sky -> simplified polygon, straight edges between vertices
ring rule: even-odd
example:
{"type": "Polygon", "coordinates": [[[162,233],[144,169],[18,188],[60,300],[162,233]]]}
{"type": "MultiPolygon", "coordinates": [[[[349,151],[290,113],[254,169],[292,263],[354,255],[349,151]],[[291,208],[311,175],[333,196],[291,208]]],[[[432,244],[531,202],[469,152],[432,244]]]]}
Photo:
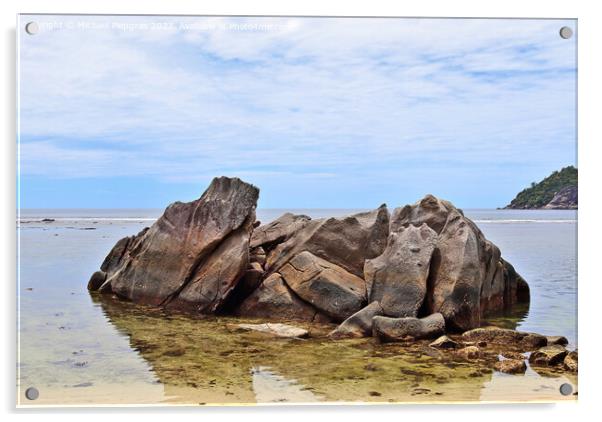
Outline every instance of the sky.
{"type": "Polygon", "coordinates": [[[251,18],[126,16],[20,16],[18,84],[19,200],[21,208],[163,208],[175,200],[188,201],[199,197],[214,176],[236,176],[261,188],[259,208],[374,208],[386,202],[391,208],[415,202],[430,192],[463,208],[494,208],[506,205],[520,190],[567,165],[576,165],[576,35],[567,40],[558,35],[562,25],[576,30],[576,20],[309,18],[251,18]],[[28,21],[38,22],[39,32],[30,36],[22,30],[28,21]]]}

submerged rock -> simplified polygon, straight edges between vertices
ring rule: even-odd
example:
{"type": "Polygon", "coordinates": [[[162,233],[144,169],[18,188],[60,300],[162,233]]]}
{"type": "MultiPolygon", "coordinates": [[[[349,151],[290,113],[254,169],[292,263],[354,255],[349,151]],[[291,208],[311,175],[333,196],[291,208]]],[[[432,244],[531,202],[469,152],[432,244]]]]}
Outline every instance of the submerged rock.
{"type": "Polygon", "coordinates": [[[335,339],[341,338],[364,337],[370,336],[372,333],[372,321],[375,316],[383,315],[383,309],[377,301],[375,301],[370,304],[348,318],[333,331],[328,336],[335,339]]]}
{"type": "Polygon", "coordinates": [[[417,339],[432,338],[439,336],[445,332],[445,322],[442,314],[436,313],[424,318],[416,318],[412,317],[400,318],[393,318],[381,316],[375,316],[373,319],[373,335],[383,341],[396,341],[405,340],[409,338],[417,339]]]}
{"type": "Polygon", "coordinates": [[[436,244],[437,234],[424,223],[419,227],[412,226],[401,227],[396,231],[392,231],[389,235],[387,245],[382,255],[365,262],[364,271],[367,287],[371,301],[379,301],[385,315],[393,317],[415,317],[423,303],[427,292],[427,281],[431,257],[436,244]]]}
{"type": "Polygon", "coordinates": [[[308,336],[309,332],[304,329],[290,325],[279,323],[265,323],[261,324],[238,324],[237,327],[243,330],[255,331],[272,335],[277,337],[290,338],[303,338],[308,336]]]}

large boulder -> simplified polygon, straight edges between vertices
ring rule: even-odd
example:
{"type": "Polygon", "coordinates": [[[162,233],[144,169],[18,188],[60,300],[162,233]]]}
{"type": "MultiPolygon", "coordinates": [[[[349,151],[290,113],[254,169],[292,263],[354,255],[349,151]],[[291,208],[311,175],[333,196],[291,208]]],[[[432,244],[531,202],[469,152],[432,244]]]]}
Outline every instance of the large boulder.
{"type": "Polygon", "coordinates": [[[364,270],[366,282],[370,300],[379,302],[385,315],[393,317],[416,317],[422,305],[426,295],[430,261],[436,244],[437,236],[436,232],[423,223],[420,227],[413,226],[401,227],[389,234],[387,245],[382,255],[365,262],[364,270]]]}
{"type": "Polygon", "coordinates": [[[280,273],[288,286],[301,298],[335,320],[342,321],[361,309],[365,304],[367,300],[365,281],[330,262],[316,256],[309,252],[305,251],[295,256],[280,269],[280,273]]]}
{"type": "Polygon", "coordinates": [[[485,238],[483,234],[473,222],[464,216],[462,211],[454,207],[450,202],[438,199],[430,194],[415,204],[396,209],[391,218],[391,231],[395,232],[402,227],[427,225],[439,235],[431,261],[429,279],[429,288],[425,300],[426,313],[442,313],[449,329],[462,331],[477,327],[485,314],[502,310],[519,301],[528,301],[528,287],[509,264],[502,260],[499,249],[485,238]]]}
{"type": "Polygon", "coordinates": [[[280,274],[274,273],[265,279],[258,288],[254,291],[234,310],[234,314],[238,316],[288,320],[298,320],[326,322],[330,319],[318,311],[315,307],[301,300],[284,282],[280,274]]]}
{"type": "Polygon", "coordinates": [[[345,217],[313,220],[308,221],[287,240],[281,243],[268,253],[265,269],[269,272],[279,271],[281,267],[301,252],[306,251],[316,256],[332,263],[359,277],[363,277],[363,268],[366,259],[370,259],[380,255],[386,246],[389,229],[389,214],[385,205],[381,205],[378,209],[345,217]]]}
{"type": "Polygon", "coordinates": [[[373,319],[373,335],[383,341],[401,341],[409,338],[414,339],[433,338],[438,337],[445,332],[445,322],[442,314],[436,313],[424,318],[404,317],[406,318],[393,318],[382,316],[375,316],[373,319]]]}
{"type": "Polygon", "coordinates": [[[249,241],[255,217],[255,210],[259,192],[257,188],[236,178],[219,177],[213,180],[200,199],[187,203],[176,202],[170,205],[163,214],[152,226],[135,237],[122,239],[110,253],[101,269],[108,274],[101,290],[113,292],[119,296],[135,302],[158,306],[170,305],[176,308],[193,309],[199,312],[215,312],[225,300],[247,268],[249,257],[249,241]]]}
{"type": "Polygon", "coordinates": [[[329,335],[332,339],[366,337],[372,335],[372,319],[376,316],[383,315],[383,309],[377,301],[374,301],[348,318],[333,331],[329,335]]]}

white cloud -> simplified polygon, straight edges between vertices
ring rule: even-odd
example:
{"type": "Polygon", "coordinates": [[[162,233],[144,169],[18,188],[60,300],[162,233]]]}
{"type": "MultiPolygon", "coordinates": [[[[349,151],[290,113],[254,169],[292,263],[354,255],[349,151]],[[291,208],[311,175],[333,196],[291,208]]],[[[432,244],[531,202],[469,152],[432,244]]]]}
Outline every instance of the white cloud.
{"type": "Polygon", "coordinates": [[[535,161],[569,152],[574,131],[573,115],[574,99],[573,74],[575,41],[560,39],[556,30],[567,22],[543,20],[375,19],[80,17],[45,17],[48,21],[135,24],[161,23],[160,29],[126,30],[110,29],[42,31],[35,36],[24,36],[20,47],[22,174],[72,178],[85,176],[130,175],[148,176],[170,181],[189,180],[225,169],[236,174],[278,178],[300,173],[310,177],[352,176],[356,168],[401,162],[451,159],[476,162],[523,162],[531,150],[535,161]]]}

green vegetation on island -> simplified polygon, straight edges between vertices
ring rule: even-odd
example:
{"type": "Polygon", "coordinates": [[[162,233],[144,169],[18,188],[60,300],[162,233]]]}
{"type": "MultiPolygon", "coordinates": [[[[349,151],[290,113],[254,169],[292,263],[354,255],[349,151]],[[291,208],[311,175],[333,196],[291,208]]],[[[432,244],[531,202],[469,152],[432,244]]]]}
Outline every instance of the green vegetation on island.
{"type": "Polygon", "coordinates": [[[530,187],[523,190],[504,208],[517,209],[535,209],[539,208],[554,209],[577,209],[577,192],[578,170],[573,166],[568,166],[556,171],[538,183],[533,182],[530,187]]]}

